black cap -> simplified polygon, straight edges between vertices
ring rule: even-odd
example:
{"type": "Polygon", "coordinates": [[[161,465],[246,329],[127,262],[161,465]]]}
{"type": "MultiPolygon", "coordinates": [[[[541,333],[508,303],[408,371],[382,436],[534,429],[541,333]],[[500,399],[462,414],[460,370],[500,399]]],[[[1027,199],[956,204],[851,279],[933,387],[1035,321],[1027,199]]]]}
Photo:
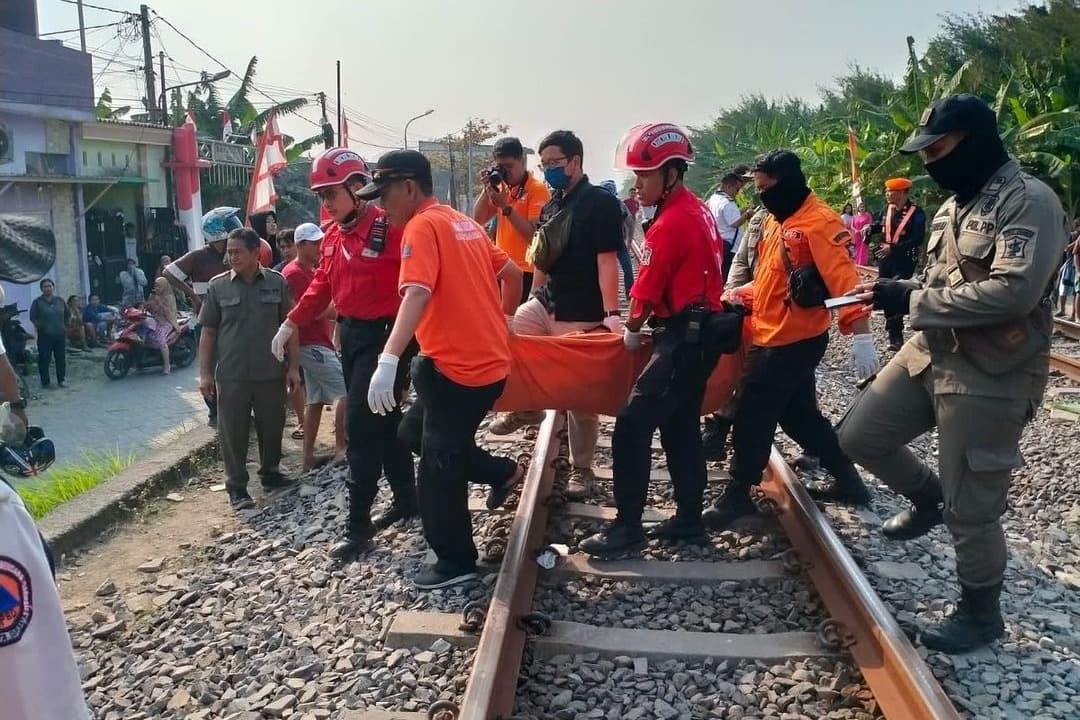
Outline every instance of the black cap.
{"type": "Polygon", "coordinates": [[[970,94],[955,94],[939,100],[924,112],[917,130],[899,150],[903,153],[915,153],[928,147],[948,133],[962,130],[974,135],[985,136],[997,136],[997,122],[995,112],[980,98],[970,94]]]}
{"type": "Polygon", "coordinates": [[[411,150],[395,150],[386,153],[380,157],[373,171],[373,180],[355,193],[356,198],[363,200],[371,200],[379,197],[390,182],[406,179],[414,179],[430,185],[432,180],[431,165],[427,158],[421,153],[411,150]]]}
{"type": "Polygon", "coordinates": [[[800,159],[792,151],[784,149],[778,149],[757,155],[749,171],[744,177],[752,179],[755,172],[762,172],[776,180],[780,180],[790,177],[803,177],[800,159]]]}

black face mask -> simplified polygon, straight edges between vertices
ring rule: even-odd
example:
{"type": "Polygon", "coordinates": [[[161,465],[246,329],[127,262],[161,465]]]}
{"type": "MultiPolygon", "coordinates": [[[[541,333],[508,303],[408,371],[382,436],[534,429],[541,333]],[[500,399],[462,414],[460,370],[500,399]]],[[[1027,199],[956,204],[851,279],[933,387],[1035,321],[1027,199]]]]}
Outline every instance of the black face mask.
{"type": "Polygon", "coordinates": [[[933,162],[925,163],[925,169],[934,182],[944,189],[954,192],[958,201],[962,206],[975,197],[990,178],[1009,158],[999,138],[968,135],[959,142],[953,150],[943,157],[933,162]]]}
{"type": "Polygon", "coordinates": [[[780,180],[773,186],[759,193],[761,203],[778,221],[782,222],[795,213],[802,205],[811,192],[802,177],[789,177],[780,180]]]}

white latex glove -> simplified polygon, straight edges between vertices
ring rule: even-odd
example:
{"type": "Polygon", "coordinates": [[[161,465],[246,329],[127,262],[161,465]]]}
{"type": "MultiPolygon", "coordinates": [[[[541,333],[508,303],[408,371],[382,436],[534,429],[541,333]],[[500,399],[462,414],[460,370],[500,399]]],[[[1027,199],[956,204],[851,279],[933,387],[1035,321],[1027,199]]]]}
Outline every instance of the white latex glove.
{"type": "Polygon", "coordinates": [[[623,330],[623,341],[626,348],[630,350],[638,350],[642,345],[642,338],[640,332],[634,332],[624,327],[623,330]]]}
{"type": "Polygon", "coordinates": [[[602,324],[606,329],[613,333],[619,334],[623,333],[624,325],[622,318],[618,315],[613,315],[611,316],[607,316],[603,319],[602,324]]]}
{"type": "Polygon", "coordinates": [[[857,378],[861,382],[878,371],[880,365],[879,358],[871,334],[858,334],[853,337],[852,354],[852,359],[857,378]]]}
{"type": "Polygon", "coordinates": [[[298,327],[291,320],[285,320],[281,325],[272,340],[271,345],[271,351],[273,355],[279,362],[284,360],[286,345],[298,327]]]}
{"type": "Polygon", "coordinates": [[[389,353],[381,353],[378,359],[377,366],[369,385],[367,397],[369,407],[373,413],[384,415],[394,409],[397,404],[394,389],[399,358],[389,353]]]}

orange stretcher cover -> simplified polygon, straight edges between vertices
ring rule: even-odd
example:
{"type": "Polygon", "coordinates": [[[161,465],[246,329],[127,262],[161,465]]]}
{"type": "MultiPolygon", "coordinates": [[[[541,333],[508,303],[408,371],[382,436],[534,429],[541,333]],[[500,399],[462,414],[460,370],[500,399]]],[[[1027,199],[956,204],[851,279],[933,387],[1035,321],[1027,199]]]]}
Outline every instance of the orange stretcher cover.
{"type": "MultiPolygon", "coordinates": [[[[511,369],[504,392],[493,407],[500,411],[547,409],[569,410],[615,416],[626,403],[633,385],[648,361],[652,349],[647,345],[636,351],[627,350],[620,335],[604,332],[553,337],[511,336],[511,369]]],[[[741,374],[743,355],[741,351],[722,356],[710,378],[702,408],[703,416],[727,405],[741,374]]],[[[744,322],[744,348],[749,340],[749,322],[744,322]]]]}

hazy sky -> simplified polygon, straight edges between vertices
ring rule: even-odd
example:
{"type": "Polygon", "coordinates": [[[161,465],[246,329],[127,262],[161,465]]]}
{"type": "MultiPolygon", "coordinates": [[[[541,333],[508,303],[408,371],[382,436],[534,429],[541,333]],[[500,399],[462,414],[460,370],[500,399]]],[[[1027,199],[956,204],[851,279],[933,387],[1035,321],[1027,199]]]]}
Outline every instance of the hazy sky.
{"type": "MultiPolygon", "coordinates": [[[[325,91],[334,102],[334,60],[342,60],[342,104],[346,107],[354,146],[371,158],[402,142],[402,129],[407,119],[432,107],[436,113],[411,125],[410,144],[458,130],[471,115],[501,122],[532,146],[550,129],[573,128],[584,141],[586,170],[597,180],[610,176],[614,149],[625,129],[644,120],[662,120],[691,125],[704,123],[748,93],[812,98],[853,62],[895,77],[904,72],[906,35],[914,35],[921,50],[940,26],[942,13],[1001,12],[1017,7],[1015,0],[759,0],[755,2],[727,0],[530,0],[325,0],[289,3],[272,0],[151,0],[150,7],[235,72],[242,72],[251,54],[259,57],[257,84],[276,100],[325,91]]],[[[115,27],[89,30],[87,45],[95,56],[96,91],[108,86],[123,105],[142,95],[140,40],[119,38],[115,27]]],[[[166,84],[192,81],[201,68],[215,73],[220,67],[161,21],[154,22],[153,51],[166,50],[166,84]]],[[[77,28],[76,6],[57,0],[38,0],[41,33],[77,28]]],[[[316,126],[295,117],[282,121],[283,130],[300,138],[317,133],[316,126]]],[[[115,22],[123,16],[87,7],[86,26],[115,22]]],[[[85,0],[91,4],[138,12],[138,0],[85,0]]],[[[78,33],[57,36],[77,48],[78,33]]],[[[303,115],[313,121],[319,117],[314,107],[303,115]]],[[[256,106],[270,102],[255,93],[256,106]]],[[[222,83],[232,91],[238,81],[222,83]]]]}

